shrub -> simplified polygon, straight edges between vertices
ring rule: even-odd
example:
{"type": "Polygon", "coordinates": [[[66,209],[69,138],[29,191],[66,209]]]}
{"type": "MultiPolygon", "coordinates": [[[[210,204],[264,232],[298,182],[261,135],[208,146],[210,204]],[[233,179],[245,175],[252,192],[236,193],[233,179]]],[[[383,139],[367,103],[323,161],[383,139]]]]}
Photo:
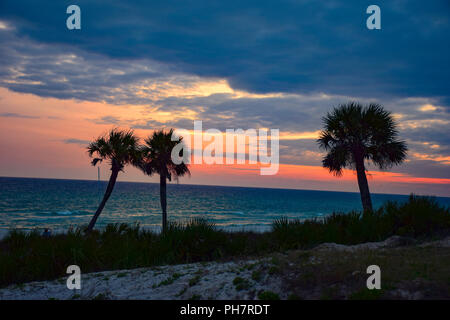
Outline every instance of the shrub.
{"type": "MultiPolygon", "coordinates": [[[[66,267],[73,264],[79,265],[83,273],[120,269],[128,269],[166,264],[185,263],[244,257],[291,249],[306,248],[325,242],[349,244],[383,240],[392,235],[399,235],[417,237],[433,237],[450,233],[450,215],[449,208],[442,207],[432,198],[411,195],[408,201],[404,203],[388,202],[376,211],[363,214],[358,212],[342,213],[335,213],[323,219],[299,220],[282,219],[274,221],[272,231],[263,233],[245,232],[226,232],[218,229],[211,223],[203,219],[192,220],[184,224],[170,223],[166,233],[158,234],[142,229],[138,225],[110,224],[100,231],[95,230],[88,235],[83,234],[84,227],[70,228],[66,234],[58,234],[45,238],[36,230],[28,233],[20,230],[11,230],[7,236],[0,241],[0,286],[5,286],[13,283],[18,284],[31,281],[48,280],[67,276],[66,267]]],[[[272,267],[271,273],[276,273],[276,267],[272,267]]]]}

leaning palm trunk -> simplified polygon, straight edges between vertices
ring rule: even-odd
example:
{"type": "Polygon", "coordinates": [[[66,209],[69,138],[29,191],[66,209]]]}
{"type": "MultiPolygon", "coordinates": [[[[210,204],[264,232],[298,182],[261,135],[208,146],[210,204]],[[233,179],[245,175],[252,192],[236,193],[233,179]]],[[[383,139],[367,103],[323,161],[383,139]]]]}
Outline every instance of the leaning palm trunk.
{"type": "Polygon", "coordinates": [[[356,167],[358,184],[362,203],[364,212],[371,211],[372,211],[372,202],[367,179],[365,171],[365,168],[363,160],[357,160],[356,163],[356,167]]]}
{"type": "Polygon", "coordinates": [[[109,160],[111,164],[111,171],[112,171],[106,191],[102,200],[97,210],[89,224],[86,230],[87,234],[93,229],[96,222],[112,192],[117,179],[118,173],[123,170],[127,164],[131,164],[135,165],[140,161],[141,153],[140,154],[139,140],[131,130],[126,131],[115,128],[104,135],[91,142],[87,148],[88,153],[91,158],[93,157],[91,164],[94,166],[104,160],[109,160]]]}
{"type": "Polygon", "coordinates": [[[112,170],[108,185],[103,198],[96,212],[90,222],[86,230],[87,233],[91,232],[94,227],[97,220],[110,196],[111,195],[118,176],[119,170],[114,168],[110,170],[112,170]]]}
{"type": "Polygon", "coordinates": [[[167,204],[166,183],[166,179],[165,175],[161,174],[160,177],[160,200],[162,211],[162,229],[163,233],[165,233],[167,229],[167,209],[166,211],[167,204]]]}

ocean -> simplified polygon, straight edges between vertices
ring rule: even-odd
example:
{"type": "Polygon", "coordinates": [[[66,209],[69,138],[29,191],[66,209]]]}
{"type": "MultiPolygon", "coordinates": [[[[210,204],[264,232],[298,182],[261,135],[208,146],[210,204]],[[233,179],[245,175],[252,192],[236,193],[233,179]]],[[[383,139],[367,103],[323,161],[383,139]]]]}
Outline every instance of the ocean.
{"type": "MultiPolygon", "coordinates": [[[[262,231],[269,230],[273,221],[282,217],[290,219],[322,217],[333,212],[347,212],[354,209],[361,210],[360,193],[301,190],[214,186],[170,184],[167,187],[168,219],[183,222],[192,218],[203,217],[214,223],[220,228],[227,230],[247,230],[262,231]]],[[[74,227],[88,224],[103,195],[107,182],[90,181],[0,177],[0,234],[4,235],[11,227],[28,230],[49,228],[56,232],[66,231],[70,226],[74,227]]],[[[112,194],[97,222],[96,227],[102,227],[109,223],[139,223],[142,227],[160,231],[161,213],[159,198],[159,185],[151,183],[117,182],[112,194]]],[[[372,194],[374,207],[378,207],[388,200],[407,201],[408,195],[372,194]]],[[[442,205],[450,206],[450,198],[435,197],[442,205]]]]}

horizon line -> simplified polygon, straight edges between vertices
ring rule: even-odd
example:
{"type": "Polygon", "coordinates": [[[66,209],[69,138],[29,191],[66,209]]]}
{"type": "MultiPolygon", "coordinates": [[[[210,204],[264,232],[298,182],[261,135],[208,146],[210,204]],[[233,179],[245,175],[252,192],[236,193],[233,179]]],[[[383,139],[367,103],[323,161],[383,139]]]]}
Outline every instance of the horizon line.
{"type": "MultiPolygon", "coordinates": [[[[223,185],[204,184],[186,183],[181,183],[182,185],[189,186],[199,186],[222,187],[236,188],[263,189],[290,190],[309,191],[324,192],[347,193],[360,194],[359,192],[353,191],[324,190],[316,189],[285,188],[279,187],[267,187],[245,186],[223,185]]],[[[98,182],[98,179],[86,179],[64,178],[35,177],[24,176],[20,177],[16,176],[0,176],[0,178],[7,178],[30,179],[58,180],[88,181],[98,182]]],[[[408,196],[412,194],[420,196],[426,196],[440,198],[450,198],[450,197],[427,194],[407,193],[385,193],[371,192],[371,194],[384,195],[393,195],[408,196]]],[[[124,181],[117,181],[117,183],[127,183],[150,184],[154,184],[159,185],[159,182],[155,182],[133,181],[128,180],[124,181]]],[[[168,182],[168,185],[179,185],[179,183],[168,182]]],[[[108,182],[108,180],[99,180],[103,182],[108,182]]]]}

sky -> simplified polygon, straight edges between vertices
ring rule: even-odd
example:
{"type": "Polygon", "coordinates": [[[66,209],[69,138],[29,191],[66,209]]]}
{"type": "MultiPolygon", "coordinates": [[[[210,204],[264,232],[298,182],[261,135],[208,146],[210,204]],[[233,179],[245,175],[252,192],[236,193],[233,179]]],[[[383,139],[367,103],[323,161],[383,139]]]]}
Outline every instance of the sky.
{"type": "MultiPolygon", "coordinates": [[[[97,169],[90,166],[85,146],[92,140],[113,127],[130,128],[143,138],[156,129],[171,128],[193,130],[193,120],[202,120],[204,129],[215,128],[222,131],[229,129],[267,128],[280,130],[280,168],[275,176],[261,176],[257,165],[191,165],[191,178],[182,178],[179,183],[348,191],[358,191],[355,173],[348,169],[339,179],[320,166],[324,154],[316,142],[324,115],[335,106],[349,101],[376,102],[391,111],[397,122],[400,138],[406,141],[409,148],[407,162],[383,172],[369,165],[368,177],[371,191],[381,193],[414,193],[450,196],[450,40],[450,4],[447,0],[429,2],[400,0],[380,1],[313,1],[307,0],[271,1],[19,1],[2,0],[0,6],[0,176],[40,177],[76,179],[97,179],[97,169]],[[76,3],[81,9],[81,30],[68,30],[66,7],[76,3]],[[366,8],[373,3],[381,8],[381,30],[368,30],[366,8]]],[[[158,178],[142,176],[136,169],[127,168],[118,180],[158,182],[158,178]]],[[[101,164],[101,179],[108,179],[108,166],[101,164]]]]}

